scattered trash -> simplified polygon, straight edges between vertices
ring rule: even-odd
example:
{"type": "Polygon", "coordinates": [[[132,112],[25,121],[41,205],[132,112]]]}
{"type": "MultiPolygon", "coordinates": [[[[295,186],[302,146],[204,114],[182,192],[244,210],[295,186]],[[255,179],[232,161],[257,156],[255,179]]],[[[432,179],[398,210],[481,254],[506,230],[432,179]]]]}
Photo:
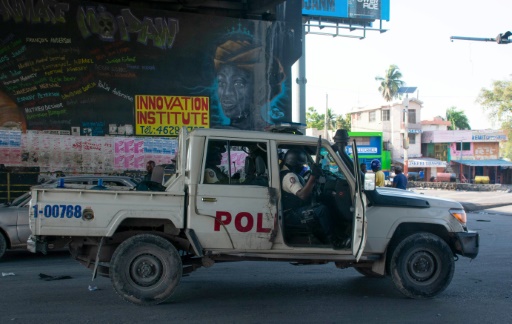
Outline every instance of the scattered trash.
{"type": "Polygon", "coordinates": [[[93,286],[89,285],[88,288],[89,291],[95,291],[99,290],[97,286],[93,286]]]}
{"type": "Polygon", "coordinates": [[[50,281],[57,280],[70,279],[73,277],[69,276],[65,276],[67,275],[61,276],[52,276],[41,273],[40,272],[39,276],[41,280],[50,281]]]}
{"type": "Polygon", "coordinates": [[[7,273],[2,272],[2,275],[3,277],[8,276],[15,276],[15,274],[13,272],[7,273]]]}

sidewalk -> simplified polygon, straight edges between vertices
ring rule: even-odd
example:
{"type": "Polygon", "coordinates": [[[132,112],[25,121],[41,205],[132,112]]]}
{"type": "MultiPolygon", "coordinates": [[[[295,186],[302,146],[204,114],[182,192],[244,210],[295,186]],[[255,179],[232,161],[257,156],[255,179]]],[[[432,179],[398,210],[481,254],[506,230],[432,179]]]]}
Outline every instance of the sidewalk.
{"type": "Polygon", "coordinates": [[[501,213],[507,213],[512,214],[512,193],[504,190],[498,191],[472,191],[454,190],[434,189],[412,188],[410,189],[417,193],[437,197],[451,199],[460,202],[467,212],[476,211],[486,209],[491,209],[501,213]]]}

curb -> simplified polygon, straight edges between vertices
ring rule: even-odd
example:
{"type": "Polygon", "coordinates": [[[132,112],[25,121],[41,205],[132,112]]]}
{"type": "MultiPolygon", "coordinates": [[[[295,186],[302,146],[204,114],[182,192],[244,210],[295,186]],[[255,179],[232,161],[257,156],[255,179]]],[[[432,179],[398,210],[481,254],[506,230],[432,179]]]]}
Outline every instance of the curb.
{"type": "Polygon", "coordinates": [[[467,202],[462,202],[458,201],[463,207],[466,212],[478,211],[481,210],[494,208],[512,205],[512,203],[505,203],[485,204],[478,204],[467,202]]]}

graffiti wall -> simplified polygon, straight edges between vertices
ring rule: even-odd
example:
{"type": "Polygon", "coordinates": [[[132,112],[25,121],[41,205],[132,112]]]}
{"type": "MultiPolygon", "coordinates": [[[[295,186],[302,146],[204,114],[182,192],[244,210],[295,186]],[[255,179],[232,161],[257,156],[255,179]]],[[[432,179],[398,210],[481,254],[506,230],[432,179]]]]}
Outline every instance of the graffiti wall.
{"type": "Polygon", "coordinates": [[[289,45],[299,39],[301,35],[291,33],[285,22],[273,22],[214,17],[158,10],[139,9],[91,2],[26,0],[0,1],[0,126],[4,129],[50,131],[54,134],[82,136],[176,136],[181,125],[191,128],[231,128],[261,130],[269,124],[291,120],[290,86],[291,66],[300,53],[289,53],[298,47],[289,45]]]}
{"type": "Polygon", "coordinates": [[[93,137],[83,137],[67,135],[56,135],[29,131],[25,133],[18,131],[10,131],[0,130],[0,150],[1,164],[24,167],[39,167],[42,172],[53,172],[60,171],[66,174],[113,173],[121,173],[127,170],[145,170],[146,161],[153,160],[158,165],[171,163],[177,152],[177,142],[174,138],[136,137],[115,137],[111,136],[93,137]]]}

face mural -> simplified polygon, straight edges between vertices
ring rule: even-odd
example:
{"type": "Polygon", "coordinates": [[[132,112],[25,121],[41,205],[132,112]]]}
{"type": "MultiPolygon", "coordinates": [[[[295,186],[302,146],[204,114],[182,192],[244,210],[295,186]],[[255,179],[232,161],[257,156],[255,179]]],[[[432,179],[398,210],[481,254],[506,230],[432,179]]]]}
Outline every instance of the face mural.
{"type": "Polygon", "coordinates": [[[224,65],[218,70],[217,81],[218,86],[217,91],[219,100],[225,115],[232,120],[242,120],[247,118],[250,113],[250,103],[252,100],[253,82],[252,75],[247,71],[245,71],[233,65],[224,65]]]}
{"type": "Polygon", "coordinates": [[[216,48],[214,57],[215,79],[214,86],[217,103],[217,111],[212,109],[211,120],[211,128],[234,128],[239,129],[262,130],[267,126],[274,123],[284,116],[284,112],[287,108],[282,103],[278,103],[274,100],[284,95],[289,96],[282,86],[285,79],[284,70],[278,58],[268,51],[266,47],[250,35],[242,33],[220,43],[216,48]]]}

